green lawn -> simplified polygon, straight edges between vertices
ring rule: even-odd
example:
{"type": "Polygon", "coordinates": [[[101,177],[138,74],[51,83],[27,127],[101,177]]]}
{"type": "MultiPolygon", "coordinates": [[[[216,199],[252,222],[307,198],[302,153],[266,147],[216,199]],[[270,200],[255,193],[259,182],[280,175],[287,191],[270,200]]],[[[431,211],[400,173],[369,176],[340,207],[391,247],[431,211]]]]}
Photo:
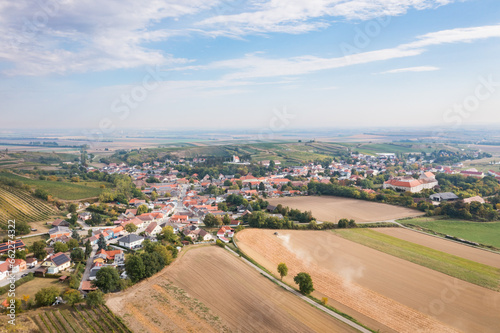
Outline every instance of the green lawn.
{"type": "Polygon", "coordinates": [[[416,225],[442,234],[449,235],[486,245],[493,246],[500,249],[500,222],[478,222],[458,220],[440,220],[433,218],[416,218],[410,219],[400,220],[399,223],[416,225]]]}
{"type": "Polygon", "coordinates": [[[65,200],[76,200],[98,196],[103,190],[99,186],[103,184],[111,185],[109,183],[93,182],[84,182],[76,183],[31,179],[5,172],[0,172],[0,177],[4,177],[18,180],[33,187],[47,190],[52,196],[65,200]]]}
{"type": "Polygon", "coordinates": [[[500,290],[499,286],[500,280],[500,269],[479,263],[413,243],[409,242],[368,229],[339,229],[332,231],[341,237],[391,255],[437,271],[468,282],[494,290],[500,290]]]}

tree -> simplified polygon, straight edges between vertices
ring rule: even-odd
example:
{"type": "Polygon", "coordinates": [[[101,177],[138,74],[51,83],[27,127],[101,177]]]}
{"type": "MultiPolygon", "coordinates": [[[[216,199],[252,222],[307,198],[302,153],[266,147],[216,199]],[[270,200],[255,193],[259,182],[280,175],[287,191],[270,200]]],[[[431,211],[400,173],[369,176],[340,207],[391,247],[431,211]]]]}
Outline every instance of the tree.
{"type": "Polygon", "coordinates": [[[137,214],[135,215],[140,215],[148,212],[148,206],[144,204],[143,204],[139,206],[137,210],[137,214]]]}
{"type": "Polygon", "coordinates": [[[94,291],[93,291],[87,294],[86,300],[86,304],[90,307],[95,307],[100,305],[104,305],[104,294],[102,291],[98,290],[94,291]]]}
{"type": "Polygon", "coordinates": [[[288,272],[288,269],[286,264],[284,263],[280,263],[277,268],[278,271],[280,275],[281,279],[282,280],[284,276],[286,276],[288,272]]]}
{"type": "Polygon", "coordinates": [[[78,207],[75,203],[71,203],[70,205],[69,203],[68,210],[71,213],[76,213],[76,212],[78,208],[78,207]]]}
{"type": "Polygon", "coordinates": [[[264,191],[265,189],[265,185],[262,181],[261,183],[260,181],[259,188],[260,191],[264,191]]]}
{"type": "Polygon", "coordinates": [[[15,226],[15,231],[16,235],[22,235],[30,233],[31,229],[31,228],[27,222],[21,221],[16,221],[15,226]]]}
{"type": "Polygon", "coordinates": [[[98,270],[96,274],[96,279],[94,282],[95,286],[105,293],[106,293],[118,290],[120,286],[120,276],[115,267],[105,266],[98,270]]]}
{"type": "Polygon", "coordinates": [[[125,261],[125,268],[127,275],[131,280],[134,283],[138,282],[138,281],[144,277],[145,273],[145,268],[144,263],[142,259],[139,255],[129,255],[125,261]]]}
{"type": "Polygon", "coordinates": [[[134,233],[138,229],[136,225],[132,223],[129,223],[125,225],[125,230],[129,233],[134,233]]]}
{"type": "Polygon", "coordinates": [[[48,199],[50,195],[46,190],[40,189],[36,189],[34,193],[34,196],[44,200],[48,200],[48,199]]]}
{"type": "Polygon", "coordinates": [[[33,253],[35,257],[39,260],[40,260],[44,259],[47,255],[47,253],[45,249],[46,245],[45,242],[41,241],[37,241],[33,243],[32,248],[33,253]]]}
{"type": "Polygon", "coordinates": [[[210,227],[212,227],[217,226],[222,224],[222,221],[219,219],[214,215],[210,213],[206,215],[203,221],[204,221],[205,226],[210,227]]]}
{"type": "Polygon", "coordinates": [[[349,221],[347,219],[343,218],[338,221],[338,228],[347,228],[348,226],[349,221]]]}
{"type": "Polygon", "coordinates": [[[297,274],[294,278],[294,282],[299,285],[299,289],[303,294],[308,295],[312,292],[314,291],[312,280],[312,279],[308,273],[302,272],[297,274]]]}
{"type": "Polygon", "coordinates": [[[231,219],[228,214],[225,214],[223,218],[223,220],[222,220],[224,225],[229,225],[231,221],[231,219]]]}
{"type": "Polygon", "coordinates": [[[158,197],[158,193],[156,191],[152,191],[151,195],[150,196],[152,201],[156,201],[156,200],[158,197]]]}
{"type": "Polygon", "coordinates": [[[68,250],[68,245],[61,242],[55,242],[54,247],[54,251],[55,253],[62,252],[67,252],[68,250]]]}
{"type": "Polygon", "coordinates": [[[56,298],[59,294],[59,289],[53,286],[50,287],[44,288],[43,288],[38,291],[35,295],[36,304],[39,306],[47,306],[52,304],[55,302],[56,298]]]}
{"type": "Polygon", "coordinates": [[[105,250],[107,246],[106,241],[103,234],[101,233],[97,242],[98,247],[98,251],[102,249],[104,249],[105,250]]]}
{"type": "Polygon", "coordinates": [[[77,247],[71,252],[70,256],[72,261],[77,262],[83,261],[85,257],[85,253],[84,252],[81,248],[77,247]]]}
{"type": "Polygon", "coordinates": [[[71,250],[78,247],[78,241],[75,239],[71,239],[66,243],[67,245],[69,250],[71,250]]]}
{"type": "Polygon", "coordinates": [[[16,250],[15,255],[15,259],[21,259],[26,260],[26,251],[24,250],[16,250]]]}
{"type": "Polygon", "coordinates": [[[163,228],[161,232],[161,238],[171,243],[176,243],[178,240],[178,236],[175,234],[172,226],[167,226],[163,228]]]}
{"type": "Polygon", "coordinates": [[[62,297],[68,304],[68,305],[72,306],[83,301],[83,299],[79,291],[74,289],[70,289],[64,293],[62,297]]]}
{"type": "Polygon", "coordinates": [[[76,240],[79,241],[80,241],[80,236],[77,230],[73,230],[71,237],[76,240]]]}
{"type": "Polygon", "coordinates": [[[87,240],[87,242],[85,244],[85,258],[88,258],[90,255],[92,251],[92,247],[89,240],[87,240]]]}

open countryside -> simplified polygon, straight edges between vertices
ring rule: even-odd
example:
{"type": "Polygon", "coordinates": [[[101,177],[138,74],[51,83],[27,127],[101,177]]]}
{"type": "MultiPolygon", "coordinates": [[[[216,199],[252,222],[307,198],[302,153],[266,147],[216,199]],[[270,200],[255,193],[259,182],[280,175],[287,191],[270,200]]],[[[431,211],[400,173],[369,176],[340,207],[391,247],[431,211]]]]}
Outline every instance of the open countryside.
{"type": "Polygon", "coordinates": [[[238,244],[243,251],[270,270],[274,270],[278,263],[287,262],[290,277],[301,271],[308,271],[315,282],[316,298],[327,297],[333,302],[346,306],[343,311],[363,321],[355,314],[359,313],[379,323],[372,328],[383,330],[387,328],[399,332],[413,332],[416,326],[426,332],[497,332],[499,316],[497,301],[500,293],[462,281],[432,270],[335,236],[332,232],[316,231],[280,231],[277,237],[272,230],[245,230],[237,235],[238,244]],[[445,302],[440,300],[443,290],[447,290],[448,300],[438,311],[434,307],[436,303],[445,302]],[[461,313],[460,320],[456,319],[456,313],[461,313]]]}
{"type": "Polygon", "coordinates": [[[347,198],[327,196],[307,196],[303,197],[289,197],[273,198],[268,200],[270,204],[275,205],[279,204],[303,211],[310,210],[315,218],[320,221],[335,222],[342,218],[353,219],[358,223],[369,222],[389,221],[391,220],[422,215],[422,212],[412,209],[367,201],[347,198]]]}

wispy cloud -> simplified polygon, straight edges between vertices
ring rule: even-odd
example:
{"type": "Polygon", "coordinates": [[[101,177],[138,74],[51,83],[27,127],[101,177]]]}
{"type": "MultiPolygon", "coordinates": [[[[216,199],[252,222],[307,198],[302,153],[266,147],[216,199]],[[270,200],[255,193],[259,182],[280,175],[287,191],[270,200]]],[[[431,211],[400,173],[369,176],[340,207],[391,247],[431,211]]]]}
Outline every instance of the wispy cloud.
{"type": "Polygon", "coordinates": [[[409,72],[421,72],[436,71],[440,69],[438,67],[430,66],[419,66],[415,67],[412,67],[395,69],[382,72],[376,74],[391,74],[409,72]]]}
{"type": "Polygon", "coordinates": [[[198,25],[206,28],[214,35],[238,36],[251,34],[276,32],[296,34],[320,29],[329,26],[331,19],[366,20],[384,16],[395,16],[404,14],[410,9],[424,10],[437,7],[455,2],[455,0],[402,0],[396,1],[386,0],[270,0],[268,1],[256,1],[253,6],[241,13],[228,15],[219,15],[200,21],[198,25]]]}
{"type": "Polygon", "coordinates": [[[309,55],[287,58],[267,58],[259,53],[248,54],[241,58],[213,62],[207,65],[180,67],[174,70],[209,70],[232,69],[236,71],[223,76],[227,80],[238,80],[254,78],[264,78],[284,76],[293,76],[306,74],[319,71],[400,58],[417,56],[427,51],[427,47],[453,43],[466,43],[489,38],[500,37],[500,25],[494,25],[469,28],[460,28],[430,33],[416,37],[416,41],[395,46],[397,47],[359,53],[342,57],[324,58],[309,55]]]}

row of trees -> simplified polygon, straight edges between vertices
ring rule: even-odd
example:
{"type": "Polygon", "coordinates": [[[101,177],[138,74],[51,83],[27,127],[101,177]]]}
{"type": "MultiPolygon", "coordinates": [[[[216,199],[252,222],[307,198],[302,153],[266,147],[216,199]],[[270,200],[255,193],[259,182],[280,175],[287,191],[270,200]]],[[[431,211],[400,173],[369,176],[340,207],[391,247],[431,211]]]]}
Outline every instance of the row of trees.
{"type": "MultiPolygon", "coordinates": [[[[303,294],[308,295],[314,291],[314,290],[313,284],[311,276],[307,273],[303,272],[299,272],[294,278],[294,282],[299,285],[299,289],[303,294]]],[[[288,272],[288,268],[286,264],[284,263],[280,263],[277,268],[277,270],[280,275],[281,280],[283,280],[283,277],[287,276],[288,272]]]]}

